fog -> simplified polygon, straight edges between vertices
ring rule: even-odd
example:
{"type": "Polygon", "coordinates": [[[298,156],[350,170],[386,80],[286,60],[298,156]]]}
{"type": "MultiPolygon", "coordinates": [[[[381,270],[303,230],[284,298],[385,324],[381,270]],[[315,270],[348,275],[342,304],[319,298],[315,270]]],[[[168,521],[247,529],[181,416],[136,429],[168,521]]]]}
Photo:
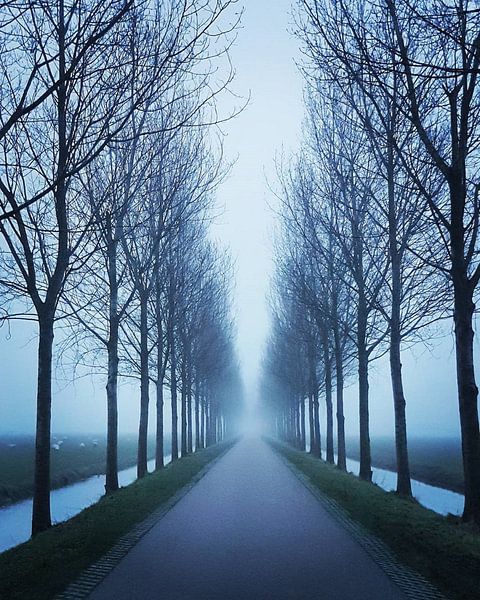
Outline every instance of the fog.
{"type": "MultiPolygon", "coordinates": [[[[219,188],[217,198],[219,213],[212,235],[230,249],[236,265],[235,304],[239,356],[249,404],[253,407],[257,400],[257,381],[269,326],[267,293],[272,270],[272,238],[275,216],[271,209],[276,199],[269,189],[275,178],[275,157],[295,150],[299,143],[303,115],[302,98],[302,82],[294,61],[299,58],[298,42],[291,34],[290,2],[283,0],[273,4],[264,0],[250,0],[245,3],[243,24],[231,56],[237,75],[232,89],[242,97],[252,96],[248,106],[235,120],[222,126],[227,159],[236,161],[229,177],[219,188]]],[[[404,369],[409,433],[415,435],[457,435],[459,430],[455,383],[455,368],[450,324],[445,324],[442,336],[429,348],[419,345],[404,354],[404,369]]],[[[0,433],[34,433],[36,359],[35,324],[14,322],[1,329],[0,360],[1,370],[0,433]]],[[[84,375],[74,380],[72,371],[58,369],[54,392],[52,427],[54,432],[83,432],[96,433],[104,431],[106,414],[103,377],[84,375]]],[[[393,411],[388,364],[382,359],[372,364],[371,383],[371,435],[393,434],[393,411]]],[[[119,393],[120,432],[135,431],[137,426],[139,393],[135,382],[122,384],[119,393]]],[[[347,434],[355,435],[357,419],[355,378],[352,379],[345,396],[347,434]]],[[[165,420],[168,432],[169,415],[167,394],[165,420]]],[[[255,418],[254,408],[249,412],[255,418]]]]}

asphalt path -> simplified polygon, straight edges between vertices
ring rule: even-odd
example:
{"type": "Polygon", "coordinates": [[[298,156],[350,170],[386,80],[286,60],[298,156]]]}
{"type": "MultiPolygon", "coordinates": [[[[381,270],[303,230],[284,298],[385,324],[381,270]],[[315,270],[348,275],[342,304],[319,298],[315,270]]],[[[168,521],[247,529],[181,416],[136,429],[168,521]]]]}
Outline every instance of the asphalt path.
{"type": "Polygon", "coordinates": [[[90,600],[397,600],[405,600],[405,596],[371,558],[323,508],[315,497],[295,476],[266,442],[258,439],[243,439],[215,464],[201,480],[163,517],[117,565],[90,596],[90,600]]]}

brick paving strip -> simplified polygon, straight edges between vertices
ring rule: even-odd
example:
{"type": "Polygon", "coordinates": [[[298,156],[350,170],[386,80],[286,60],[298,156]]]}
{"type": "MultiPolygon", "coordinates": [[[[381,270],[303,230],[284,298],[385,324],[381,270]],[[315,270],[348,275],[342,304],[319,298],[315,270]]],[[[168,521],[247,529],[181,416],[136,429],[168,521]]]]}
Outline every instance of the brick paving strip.
{"type": "Polygon", "coordinates": [[[422,576],[410,568],[400,563],[387,545],[364,528],[350,517],[344,509],[334,500],[325,495],[315,486],[311,482],[309,478],[292,463],[280,452],[276,450],[276,453],[307,489],[312,493],[322,506],[351,536],[358,543],[401,590],[409,600],[447,600],[447,598],[422,576]]]}
{"type": "Polygon", "coordinates": [[[191,481],[178,491],[169,499],[142,521],[133,527],[128,533],[121,537],[109,551],[96,562],[82,572],[80,576],[62,592],[55,596],[53,600],[84,600],[91,594],[94,589],[115,567],[140,540],[143,536],[155,526],[195,485],[234,445],[229,445],[224,451],[208,463],[193,477],[191,481]]]}

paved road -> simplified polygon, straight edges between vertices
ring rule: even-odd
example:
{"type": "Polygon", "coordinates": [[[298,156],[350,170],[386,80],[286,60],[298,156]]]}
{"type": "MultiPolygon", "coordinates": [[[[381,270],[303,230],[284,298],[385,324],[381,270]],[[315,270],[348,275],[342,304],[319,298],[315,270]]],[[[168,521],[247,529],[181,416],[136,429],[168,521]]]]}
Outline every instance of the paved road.
{"type": "Polygon", "coordinates": [[[155,526],[141,540],[95,590],[90,600],[392,600],[406,600],[404,596],[365,552],[332,518],[265,442],[245,438],[215,464],[203,479],[155,526]]]}

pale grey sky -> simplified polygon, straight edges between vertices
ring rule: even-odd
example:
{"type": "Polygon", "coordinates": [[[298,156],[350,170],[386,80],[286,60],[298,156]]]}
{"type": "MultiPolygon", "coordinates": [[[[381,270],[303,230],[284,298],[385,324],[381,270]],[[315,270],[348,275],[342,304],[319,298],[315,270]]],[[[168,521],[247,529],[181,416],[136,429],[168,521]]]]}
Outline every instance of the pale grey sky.
{"type": "MultiPolygon", "coordinates": [[[[243,24],[231,56],[237,75],[233,88],[240,95],[252,94],[250,104],[235,120],[225,125],[225,150],[228,159],[238,158],[230,176],[218,191],[218,203],[225,207],[212,232],[215,238],[230,248],[237,266],[235,303],[238,334],[238,350],[249,399],[254,400],[265,339],[268,332],[268,309],[266,296],[272,271],[271,235],[274,219],[268,205],[275,201],[268,189],[267,180],[274,181],[274,157],[283,150],[287,154],[298,147],[303,116],[301,79],[293,62],[299,58],[298,42],[291,34],[290,0],[246,0],[243,24]]],[[[456,434],[458,430],[458,412],[456,400],[454,364],[451,337],[446,337],[431,354],[420,347],[403,359],[409,428],[413,434],[456,434]]],[[[0,432],[34,432],[36,357],[35,340],[27,344],[32,337],[32,327],[26,324],[13,323],[11,339],[7,339],[6,329],[0,330],[0,432]]],[[[60,432],[82,431],[101,432],[105,430],[105,404],[104,381],[86,378],[71,384],[56,384],[53,406],[53,430],[60,432]]],[[[374,366],[370,383],[372,434],[393,434],[393,414],[388,364],[383,360],[374,366]]],[[[139,395],[136,387],[127,384],[120,389],[120,431],[136,431],[139,395]]],[[[353,378],[346,396],[347,432],[355,435],[357,428],[356,382],[353,378]]],[[[154,415],[152,400],[152,425],[154,415]]],[[[168,424],[168,409],[165,416],[168,424]]]]}
{"type": "Polygon", "coordinates": [[[274,157],[283,147],[286,152],[295,150],[299,146],[303,113],[302,96],[302,82],[293,59],[299,58],[298,45],[295,39],[289,32],[291,22],[289,0],[275,2],[247,0],[241,31],[231,57],[237,73],[234,89],[245,96],[251,93],[251,100],[243,113],[226,127],[225,150],[229,159],[238,157],[231,175],[219,191],[218,201],[225,206],[225,212],[214,226],[214,233],[221,242],[230,246],[237,265],[235,302],[238,328],[239,352],[250,397],[255,393],[256,381],[268,325],[268,312],[265,299],[272,270],[271,236],[274,217],[268,206],[275,201],[268,189],[267,180],[271,182],[275,179],[274,157]]]}

